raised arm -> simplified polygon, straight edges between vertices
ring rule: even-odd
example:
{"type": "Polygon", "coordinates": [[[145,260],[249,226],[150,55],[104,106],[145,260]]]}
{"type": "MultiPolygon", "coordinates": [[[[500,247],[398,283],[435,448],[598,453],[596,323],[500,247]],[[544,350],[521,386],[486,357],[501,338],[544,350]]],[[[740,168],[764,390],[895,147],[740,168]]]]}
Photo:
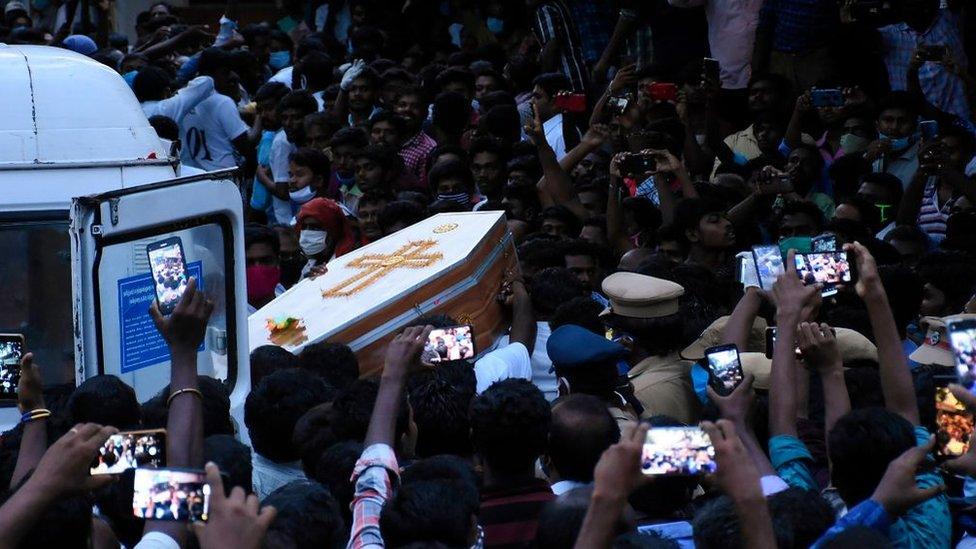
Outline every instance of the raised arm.
{"type": "Polygon", "coordinates": [[[514,278],[506,283],[500,296],[506,306],[510,308],[512,313],[511,329],[509,339],[512,343],[517,342],[522,343],[526,348],[530,357],[535,347],[537,327],[530,297],[521,278],[514,278]]]}
{"type": "Polygon", "coordinates": [[[47,423],[50,416],[50,411],[46,410],[39,369],[33,362],[33,353],[26,353],[21,360],[21,376],[18,388],[18,410],[26,417],[31,417],[24,426],[16,465],[9,486],[15,486],[39,463],[47,448],[47,423]]]}
{"type": "Polygon", "coordinates": [[[796,360],[794,350],[798,324],[810,316],[811,312],[820,303],[820,291],[818,285],[804,286],[797,273],[794,261],[795,250],[790,250],[786,260],[785,273],[778,278],[772,289],[777,308],[776,314],[777,336],[772,362],[772,369],[770,375],[769,410],[770,436],[785,435],[796,436],[797,403],[795,390],[796,378],[796,360]]]}
{"type": "Polygon", "coordinates": [[[828,324],[803,323],[798,328],[799,336],[798,340],[804,363],[809,369],[818,372],[822,382],[824,398],[825,420],[824,431],[829,433],[839,418],[851,410],[850,400],[846,385],[841,357],[834,332],[828,324]]]}
{"type": "Polygon", "coordinates": [[[751,286],[745,288],[744,293],[731,314],[723,330],[722,339],[723,344],[734,344],[740,349],[746,349],[753,324],[759,312],[763,300],[759,289],[751,286]]]}
{"type": "Polygon", "coordinates": [[[893,315],[873,257],[867,249],[859,242],[844,245],[844,250],[856,260],[858,279],[855,289],[864,302],[867,308],[878,352],[880,378],[886,409],[902,416],[913,425],[920,425],[919,412],[910,370],[901,346],[901,342],[893,315]]]}
{"type": "Polygon", "coordinates": [[[625,230],[624,226],[622,202],[625,192],[620,172],[620,164],[627,153],[618,153],[611,158],[609,170],[610,176],[606,215],[607,221],[607,237],[609,243],[616,254],[621,255],[634,248],[625,230]]]}
{"type": "MultiPolygon", "coordinates": [[[[151,314],[158,330],[166,342],[171,356],[170,394],[168,398],[167,443],[167,466],[202,469],[204,465],[203,448],[203,395],[199,390],[197,378],[197,350],[203,341],[208,321],[213,309],[213,304],[202,292],[197,290],[197,279],[191,276],[180,302],[169,317],[164,317],[159,310],[158,303],[154,302],[151,308],[151,314]]],[[[179,542],[184,538],[186,531],[185,524],[148,520],[144,532],[159,531],[179,542]]]]}
{"type": "Polygon", "coordinates": [[[710,387],[708,389],[708,396],[720,411],[721,417],[733,423],[750,460],[761,476],[776,475],[776,472],[766,454],[758,441],[749,421],[754,399],[754,392],[752,387],[755,377],[751,374],[747,374],[743,380],[729,396],[721,396],[710,387]]]}
{"type": "Polygon", "coordinates": [[[537,184],[540,200],[544,206],[548,204],[565,206],[579,218],[586,220],[587,212],[579,201],[569,175],[560,165],[555,153],[545,137],[542,127],[542,123],[537,112],[535,112],[533,123],[525,127],[526,133],[530,136],[536,147],[539,160],[543,170],[543,175],[537,184]]]}

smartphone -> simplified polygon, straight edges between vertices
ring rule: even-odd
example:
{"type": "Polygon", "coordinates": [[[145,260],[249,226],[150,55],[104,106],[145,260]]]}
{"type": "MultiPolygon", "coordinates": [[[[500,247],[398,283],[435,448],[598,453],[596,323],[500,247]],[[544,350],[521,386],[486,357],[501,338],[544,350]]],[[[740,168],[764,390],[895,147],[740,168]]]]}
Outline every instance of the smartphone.
{"type": "Polygon", "coordinates": [[[17,400],[17,393],[21,374],[20,363],[24,353],[25,345],[25,337],[21,334],[0,334],[0,400],[17,400]]]}
{"type": "Polygon", "coordinates": [[[608,98],[606,105],[608,110],[615,115],[620,115],[627,111],[630,104],[630,99],[626,96],[612,96],[608,98]]]}
{"type": "Polygon", "coordinates": [[[972,318],[952,320],[947,322],[947,329],[950,345],[955,356],[957,375],[959,383],[967,388],[971,388],[976,380],[976,319],[972,318]]]}
{"type": "Polygon", "coordinates": [[[831,234],[825,234],[818,236],[811,239],[811,247],[813,252],[832,252],[837,250],[837,240],[835,235],[831,234]]]}
{"type": "Polygon", "coordinates": [[[974,428],[974,417],[958,399],[945,387],[937,387],[935,395],[937,433],[936,434],[936,453],[938,457],[945,458],[957,457],[966,453],[969,448],[974,428]]]}
{"type": "Polygon", "coordinates": [[[164,315],[170,315],[180,301],[189,279],[181,238],[175,236],[149,244],[146,248],[160,312],[164,315]]]}
{"type": "Polygon", "coordinates": [[[554,101],[555,107],[564,111],[572,113],[581,113],[585,112],[587,107],[585,94],[577,93],[570,93],[568,94],[556,94],[554,101]]]}
{"type": "Polygon", "coordinates": [[[785,272],[782,255],[779,246],[775,245],[753,246],[754,261],[757,269],[757,273],[761,288],[765,290],[771,290],[777,278],[785,272]]]}
{"type": "Polygon", "coordinates": [[[834,88],[829,89],[815,89],[811,90],[811,102],[813,107],[842,107],[844,104],[844,98],[842,90],[834,88]]]}
{"type": "Polygon", "coordinates": [[[475,342],[473,336],[472,325],[461,325],[452,327],[433,330],[430,334],[424,350],[423,357],[426,362],[433,363],[473,359],[475,355],[475,342]]]}
{"type": "Polygon", "coordinates": [[[626,174],[641,177],[648,173],[656,171],[657,167],[657,163],[656,158],[652,155],[648,155],[636,153],[626,155],[621,163],[621,170],[626,174]]]}
{"type": "Polygon", "coordinates": [[[760,285],[754,255],[750,252],[741,252],[736,255],[739,265],[739,275],[738,280],[745,288],[752,287],[760,287],[760,285]]]}
{"type": "Polygon", "coordinates": [[[206,521],[209,507],[210,487],[206,481],[206,474],[203,470],[183,469],[166,469],[136,468],[133,485],[133,513],[136,518],[170,521],[206,521]]]}
{"type": "Polygon", "coordinates": [[[928,142],[938,139],[939,127],[937,120],[924,120],[918,123],[919,130],[922,140],[928,142]]]}
{"type": "Polygon", "coordinates": [[[641,470],[644,475],[665,476],[693,476],[714,473],[716,469],[714,448],[707,434],[699,427],[655,427],[648,431],[642,451],[641,470]]]}
{"type": "Polygon", "coordinates": [[[657,82],[648,85],[646,88],[646,93],[651,100],[659,102],[676,102],[677,98],[678,88],[676,84],[672,83],[657,82]]]}
{"type": "Polygon", "coordinates": [[[728,396],[742,381],[744,376],[737,347],[733,344],[710,347],[704,352],[708,368],[711,375],[713,389],[722,396],[728,396]]]}
{"type": "Polygon", "coordinates": [[[703,79],[707,81],[719,82],[720,74],[720,65],[718,59],[710,58],[705,57],[702,62],[703,79]]]}
{"type": "Polygon", "coordinates": [[[90,470],[90,475],[120,474],[126,470],[141,467],[153,467],[160,468],[165,466],[166,434],[165,429],[121,432],[111,436],[102,446],[90,470]]]}
{"type": "Polygon", "coordinates": [[[822,285],[822,296],[829,296],[837,294],[839,286],[850,285],[856,280],[853,267],[848,260],[846,251],[835,251],[833,252],[815,252],[795,255],[795,264],[798,275],[803,281],[805,285],[809,285],[818,283],[822,285]]]}
{"type": "MultiPolygon", "coordinates": [[[[767,327],[765,334],[765,356],[770,359],[773,358],[777,335],[777,327],[767,327]]],[[[802,358],[802,352],[798,346],[793,350],[797,358],[802,358]]],[[[832,334],[836,337],[836,331],[832,326],[830,329],[832,334]]]]}

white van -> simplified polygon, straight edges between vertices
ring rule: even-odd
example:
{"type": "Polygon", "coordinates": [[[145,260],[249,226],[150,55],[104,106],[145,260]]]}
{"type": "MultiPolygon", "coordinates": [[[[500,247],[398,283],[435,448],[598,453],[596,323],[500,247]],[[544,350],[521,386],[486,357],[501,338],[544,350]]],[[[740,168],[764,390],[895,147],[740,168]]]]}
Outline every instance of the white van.
{"type": "MultiPolygon", "coordinates": [[[[242,198],[229,170],[181,178],[177,161],[149,124],[132,91],[117,73],[98,63],[62,48],[0,45],[0,333],[22,333],[41,368],[46,384],[79,383],[98,374],[115,374],[132,386],[141,403],[156,394],[169,380],[169,356],[147,313],[154,296],[145,245],[172,236],[181,237],[188,265],[216,304],[198,359],[200,373],[226,380],[232,388],[232,412],[246,440],[241,407],[250,387],[248,357],[242,198]]],[[[14,404],[0,407],[0,428],[7,429],[20,419],[14,404]]]]}

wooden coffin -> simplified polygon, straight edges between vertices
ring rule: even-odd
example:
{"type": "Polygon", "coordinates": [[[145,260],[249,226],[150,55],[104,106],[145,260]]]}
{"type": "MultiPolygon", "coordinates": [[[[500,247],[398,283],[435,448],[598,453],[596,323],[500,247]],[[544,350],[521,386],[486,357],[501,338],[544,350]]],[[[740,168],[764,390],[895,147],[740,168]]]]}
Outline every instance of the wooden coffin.
{"type": "Polygon", "coordinates": [[[504,312],[496,299],[506,272],[518,268],[513,241],[502,212],[439,214],[330,262],[326,274],[311,280],[305,279],[249,317],[249,342],[251,350],[266,344],[279,345],[296,354],[309,344],[325,341],[346,343],[357,353],[361,374],[366,375],[381,370],[387,344],[403,327],[420,316],[441,313],[450,315],[460,323],[472,324],[478,352],[487,348],[508,327],[504,312]]]}

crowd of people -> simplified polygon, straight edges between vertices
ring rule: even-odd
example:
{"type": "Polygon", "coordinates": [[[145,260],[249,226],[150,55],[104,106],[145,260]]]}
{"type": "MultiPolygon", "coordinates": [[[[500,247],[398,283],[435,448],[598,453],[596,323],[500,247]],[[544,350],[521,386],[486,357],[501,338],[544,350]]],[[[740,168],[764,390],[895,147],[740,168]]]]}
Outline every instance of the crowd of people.
{"type": "Polygon", "coordinates": [[[196,355],[212,305],[190,278],[172,315],[153,314],[172,355],[171,384],[144,403],[116,376],[97,375],[68,392],[43,391],[30,354],[23,361],[18,400],[25,419],[0,439],[0,546],[174,548],[195,538],[201,547],[821,547],[976,547],[976,452],[951,457],[936,447],[936,387],[946,387],[968,410],[976,410],[976,396],[958,384],[945,317],[976,313],[976,145],[973,103],[976,81],[967,59],[976,47],[973,7],[957,1],[637,0],[287,0],[275,3],[276,17],[257,23],[232,0],[221,18],[199,26],[192,10],[155,2],[126,33],[113,32],[112,0],[1,0],[0,42],[64,47],[110,67],[127,83],[183,175],[231,167],[243,173],[248,304],[257,310],[303,278],[325,273],[329,261],[440,212],[505,211],[521,269],[497,290],[511,321],[507,335],[470,360],[444,360],[432,367],[420,358],[431,331],[463,324],[443,314],[419,318],[392,340],[380,377],[363,377],[356,353],[337,341],[309,345],[297,356],[273,345],[253,350],[243,426],[231,420],[226,386],[196,373],[196,355]],[[114,479],[87,473],[100,447],[115,430],[167,428],[167,467],[208,468],[209,521],[186,525],[133,517],[131,469],[114,479]],[[796,253],[809,253],[815,237],[832,237],[857,277],[829,292],[797,275],[796,253]],[[685,475],[648,475],[685,458],[641,458],[649,428],[697,426],[685,475]],[[731,392],[716,393],[708,376],[706,349],[736,344],[745,376],[731,392]],[[751,258],[759,272],[744,277],[742,261],[751,258]],[[775,344],[766,349],[765,329],[776,326],[775,344]]]}

